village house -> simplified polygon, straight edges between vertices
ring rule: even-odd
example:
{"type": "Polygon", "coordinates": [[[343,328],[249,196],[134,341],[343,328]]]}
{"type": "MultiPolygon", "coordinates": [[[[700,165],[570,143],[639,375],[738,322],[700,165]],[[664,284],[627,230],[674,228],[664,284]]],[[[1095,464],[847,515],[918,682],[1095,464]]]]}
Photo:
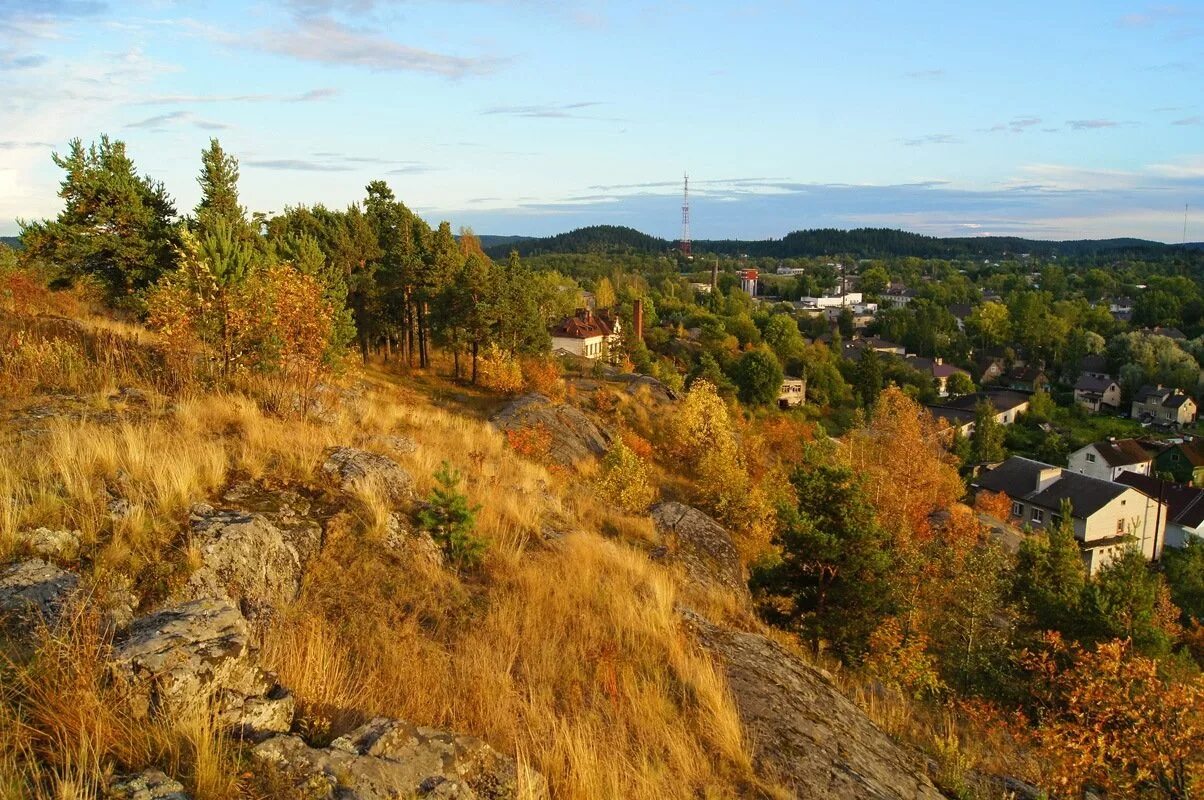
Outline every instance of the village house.
{"type": "Polygon", "coordinates": [[[1134,487],[1146,495],[1167,504],[1167,522],[1165,528],[1165,547],[1183,548],[1191,538],[1204,538],[1204,489],[1176,483],[1155,477],[1125,472],[1118,477],[1118,482],[1134,487]]]}
{"type": "Polygon", "coordinates": [[[939,404],[932,404],[925,406],[936,420],[945,420],[948,429],[957,428],[964,436],[972,435],[975,427],[976,409],[979,403],[985,400],[993,406],[996,412],[995,418],[998,423],[1005,426],[1013,424],[1018,416],[1029,409],[1030,395],[1007,390],[989,389],[955,398],[951,398],[939,404]]]}
{"type": "Polygon", "coordinates": [[[1127,548],[1135,546],[1150,560],[1158,558],[1164,545],[1167,510],[1165,505],[1129,485],[1090,477],[1022,457],[1012,457],[995,468],[981,474],[971,485],[975,491],[987,491],[1005,494],[1011,501],[1010,515],[1012,524],[1033,529],[1041,529],[1060,521],[1063,501],[1069,501],[1072,526],[1089,574],[1095,574],[1127,548]]]}
{"type": "Polygon", "coordinates": [[[859,361],[863,353],[867,350],[873,350],[881,354],[892,355],[903,357],[907,354],[905,346],[876,337],[868,337],[866,338],[856,338],[842,343],[842,355],[846,358],[853,361],[859,361]]]}
{"type": "Polygon", "coordinates": [[[902,284],[892,283],[884,290],[881,296],[883,303],[894,308],[900,308],[905,306],[914,300],[918,293],[902,284]]]}
{"type": "Polygon", "coordinates": [[[844,293],[837,291],[819,296],[809,296],[800,298],[796,305],[799,310],[810,310],[861,306],[863,302],[863,294],[859,292],[850,292],[844,293]]]}
{"type": "Polygon", "coordinates": [[[608,356],[610,350],[621,343],[619,318],[606,312],[595,312],[588,308],[582,308],[577,310],[573,316],[567,317],[551,329],[552,349],[555,353],[593,359],[600,359],[608,356]]]}
{"type": "Polygon", "coordinates": [[[1049,381],[1043,369],[1038,366],[1015,366],[1000,381],[1001,385],[1013,390],[1029,392],[1045,391],[1049,385],[1049,381]]]}
{"type": "Polygon", "coordinates": [[[945,397],[949,395],[948,386],[949,379],[955,374],[961,373],[969,378],[969,373],[961,368],[944,363],[942,357],[931,358],[909,355],[905,358],[905,363],[924,374],[932,378],[938,396],[945,397]]]}
{"type": "Polygon", "coordinates": [[[1196,420],[1197,408],[1195,402],[1180,390],[1167,387],[1144,385],[1137,391],[1132,400],[1131,417],[1145,424],[1152,424],[1166,426],[1181,426],[1193,424],[1196,420]]]}
{"type": "Polygon", "coordinates": [[[1093,412],[1097,413],[1104,409],[1114,411],[1120,408],[1122,400],[1122,390],[1118,383],[1105,373],[1093,372],[1083,372],[1079,377],[1074,386],[1074,401],[1079,405],[1093,412]]]}
{"type": "Polygon", "coordinates": [[[976,370],[978,375],[978,379],[981,384],[988,384],[996,381],[1005,373],[1005,362],[1003,358],[996,356],[984,355],[976,359],[976,370]]]}
{"type": "Polygon", "coordinates": [[[806,401],[806,378],[785,377],[783,381],[778,400],[780,407],[784,409],[796,407],[804,405],[806,401]]]}
{"type": "Polygon", "coordinates": [[[1110,439],[1090,444],[1070,454],[1068,460],[1068,467],[1070,471],[1105,480],[1116,481],[1120,474],[1127,471],[1143,475],[1151,475],[1154,455],[1142,443],[1135,439],[1110,439]]]}
{"type": "Polygon", "coordinates": [[[1174,440],[1155,457],[1153,471],[1155,475],[1170,475],[1178,483],[1204,486],[1204,441],[1194,439],[1192,440],[1174,440]]]}

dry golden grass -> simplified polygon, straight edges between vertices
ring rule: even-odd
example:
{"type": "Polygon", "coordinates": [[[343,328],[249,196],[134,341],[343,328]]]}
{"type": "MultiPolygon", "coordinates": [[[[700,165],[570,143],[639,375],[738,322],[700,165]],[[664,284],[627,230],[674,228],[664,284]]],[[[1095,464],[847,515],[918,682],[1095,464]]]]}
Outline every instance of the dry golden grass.
{"type": "MultiPolygon", "coordinates": [[[[80,569],[170,580],[170,571],[189,568],[185,516],[189,504],[216,497],[234,479],[261,479],[273,485],[313,483],[324,449],[351,444],[394,457],[414,475],[420,495],[429,491],[442,461],[461,471],[470,501],[481,506],[476,530],[490,545],[483,569],[469,576],[410,563],[386,550],[379,535],[394,507],[369,484],[327,525],[325,549],[310,566],[302,599],[265,637],[264,660],[298,696],[307,733],[319,739],[339,734],[372,715],[384,714],[479,735],[545,778],[557,798],[712,798],[746,796],[759,790],[740,722],[721,675],[681,629],[675,606],[680,599],[675,575],[650,562],[641,549],[655,538],[648,520],[616,515],[590,500],[580,476],[557,475],[516,455],[491,426],[440,407],[381,373],[356,376],[363,391],[348,396],[331,415],[306,421],[274,416],[248,394],[195,392],[166,399],[153,392],[134,415],[109,400],[98,400],[96,417],[50,420],[42,435],[0,438],[0,555],[8,556],[17,532],[38,525],[80,529],[86,542],[80,569]],[[538,531],[551,518],[573,532],[554,545],[545,545],[538,531]],[[114,494],[129,501],[129,515],[114,521],[107,504],[114,494]],[[414,452],[396,453],[388,436],[406,436],[418,445],[414,452]]],[[[142,726],[133,726],[99,674],[104,642],[78,633],[45,639],[31,663],[14,667],[15,696],[0,704],[0,723],[20,705],[19,733],[0,733],[0,787],[34,787],[39,796],[90,797],[105,770],[157,765],[185,782],[196,797],[217,800],[253,794],[234,782],[236,749],[216,731],[204,709],[142,726]]],[[[722,597],[703,601],[724,609],[722,597]]]]}

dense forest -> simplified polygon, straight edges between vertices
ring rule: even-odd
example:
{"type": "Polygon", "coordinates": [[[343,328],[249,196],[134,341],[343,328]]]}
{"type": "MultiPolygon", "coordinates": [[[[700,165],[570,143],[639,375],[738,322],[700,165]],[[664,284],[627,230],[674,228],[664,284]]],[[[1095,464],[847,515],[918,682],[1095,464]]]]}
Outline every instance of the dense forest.
{"type": "MultiPolygon", "coordinates": [[[[938,238],[894,229],[868,228],[845,230],[828,228],[795,231],[780,239],[754,240],[696,240],[693,244],[697,253],[785,258],[814,257],[841,253],[863,258],[909,257],[946,259],[976,257],[998,258],[1018,254],[1039,256],[1076,257],[1107,255],[1122,257],[1161,255],[1182,247],[1146,240],[1126,238],[1100,240],[1046,241],[1007,237],[938,238]]],[[[566,253],[661,253],[674,247],[674,242],[648,235],[627,227],[602,225],[582,228],[552,237],[486,242],[486,252],[493,257],[504,257],[513,246],[522,256],[566,253]]],[[[1193,243],[1185,246],[1196,249],[1204,247],[1204,243],[1193,243]]]]}

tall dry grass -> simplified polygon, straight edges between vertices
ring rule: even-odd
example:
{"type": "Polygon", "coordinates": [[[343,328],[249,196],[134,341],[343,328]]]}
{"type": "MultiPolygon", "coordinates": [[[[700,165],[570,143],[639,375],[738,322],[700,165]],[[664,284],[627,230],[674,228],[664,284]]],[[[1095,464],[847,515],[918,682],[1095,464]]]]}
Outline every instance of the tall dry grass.
{"type": "MultiPolygon", "coordinates": [[[[323,452],[332,445],[356,445],[392,456],[414,475],[420,495],[429,491],[438,467],[447,460],[465,476],[464,490],[480,509],[477,530],[491,545],[483,570],[470,576],[410,563],[385,547],[378,533],[394,509],[380,492],[364,491],[327,525],[325,549],[310,567],[302,600],[265,634],[264,659],[300,699],[303,730],[320,742],[380,713],[479,735],[546,778],[555,798],[709,798],[747,796],[759,789],[738,717],[722,676],[679,627],[677,579],[627,542],[646,544],[653,536],[646,520],[617,516],[588,499],[583,482],[523,459],[488,425],[443,409],[384,375],[369,373],[332,413],[308,421],[268,414],[256,396],[235,392],[185,392],[162,398],[148,380],[149,399],[133,415],[103,399],[94,416],[45,420],[41,434],[0,437],[0,557],[10,555],[18,532],[38,525],[79,529],[86,545],[77,568],[170,582],[172,568],[187,563],[186,510],[191,503],[216,497],[231,481],[252,478],[273,485],[313,483],[323,452]],[[570,534],[553,546],[544,543],[538,532],[549,518],[570,534]],[[418,447],[398,453],[390,436],[407,436],[418,447]],[[126,513],[115,518],[109,503],[116,496],[129,503],[126,513]]],[[[0,790],[42,796],[91,796],[105,771],[156,764],[184,781],[195,796],[217,800],[254,793],[236,782],[238,749],[218,733],[202,709],[148,725],[132,726],[100,676],[104,642],[76,633],[42,642],[31,662],[10,666],[15,696],[0,700],[0,722],[18,721],[0,734],[0,790]]],[[[96,376],[81,383],[85,388],[112,384],[96,376]]]]}

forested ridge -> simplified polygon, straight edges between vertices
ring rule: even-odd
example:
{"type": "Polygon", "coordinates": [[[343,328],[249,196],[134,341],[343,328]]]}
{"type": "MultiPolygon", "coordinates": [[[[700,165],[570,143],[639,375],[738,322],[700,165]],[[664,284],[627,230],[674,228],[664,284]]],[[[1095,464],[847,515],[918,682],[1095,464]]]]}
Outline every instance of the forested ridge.
{"type": "MultiPolygon", "coordinates": [[[[908,257],[935,258],[998,257],[1021,254],[1072,257],[1113,254],[1117,257],[1168,252],[1184,246],[1132,238],[1092,240],[1052,241],[990,236],[976,237],[940,238],[889,228],[862,228],[848,230],[825,228],[793,231],[780,239],[750,240],[694,240],[693,249],[698,253],[787,258],[847,254],[864,258],[908,257]]],[[[513,247],[523,256],[564,253],[659,253],[676,247],[676,242],[648,235],[628,227],[601,225],[586,227],[549,237],[523,239],[491,245],[485,238],[486,252],[493,257],[503,257],[513,247]]],[[[1186,247],[1203,248],[1203,243],[1190,243],[1186,247]]]]}

